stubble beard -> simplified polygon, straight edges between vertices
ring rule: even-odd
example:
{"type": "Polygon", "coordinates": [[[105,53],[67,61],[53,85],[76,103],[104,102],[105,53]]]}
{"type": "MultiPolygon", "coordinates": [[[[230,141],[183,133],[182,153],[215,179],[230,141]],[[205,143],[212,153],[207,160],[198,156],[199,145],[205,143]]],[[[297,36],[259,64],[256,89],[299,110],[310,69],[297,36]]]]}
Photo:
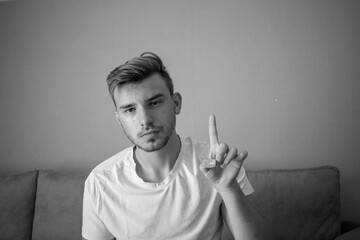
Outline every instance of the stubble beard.
{"type": "Polygon", "coordinates": [[[172,119],[171,119],[169,123],[168,128],[161,127],[160,130],[164,132],[165,134],[164,136],[160,136],[160,138],[151,138],[148,140],[143,144],[141,143],[142,137],[138,135],[137,136],[139,140],[140,141],[138,141],[127,132],[122,125],[121,125],[124,132],[128,139],[138,148],[146,152],[152,152],[157,151],[161,149],[166,146],[173,133],[175,130],[176,123],[176,119],[175,114],[172,119]]]}

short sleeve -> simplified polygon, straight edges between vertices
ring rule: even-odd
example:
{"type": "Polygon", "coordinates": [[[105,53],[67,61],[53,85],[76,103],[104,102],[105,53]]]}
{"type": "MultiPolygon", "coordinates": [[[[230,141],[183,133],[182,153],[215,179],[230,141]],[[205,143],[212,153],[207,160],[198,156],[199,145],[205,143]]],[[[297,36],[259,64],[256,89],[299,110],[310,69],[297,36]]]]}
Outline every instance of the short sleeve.
{"type": "Polygon", "coordinates": [[[113,235],[109,232],[101,219],[99,212],[100,208],[101,199],[99,194],[99,190],[94,178],[93,174],[91,173],[85,182],[84,192],[83,199],[83,205],[82,228],[82,237],[89,240],[106,240],[113,239],[113,235]]]}
{"type": "Polygon", "coordinates": [[[254,191],[254,190],[251,184],[246,175],[246,173],[244,167],[242,166],[239,173],[237,177],[237,182],[239,183],[242,190],[245,196],[247,196],[253,193],[254,191]]]}

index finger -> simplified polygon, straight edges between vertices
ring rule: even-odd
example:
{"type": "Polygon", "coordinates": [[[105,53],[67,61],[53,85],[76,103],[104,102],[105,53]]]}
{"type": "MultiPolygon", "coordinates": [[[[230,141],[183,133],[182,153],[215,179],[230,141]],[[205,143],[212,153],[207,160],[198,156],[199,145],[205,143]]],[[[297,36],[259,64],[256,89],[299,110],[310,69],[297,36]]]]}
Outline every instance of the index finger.
{"type": "Polygon", "coordinates": [[[216,124],[216,120],[215,115],[211,114],[209,117],[209,132],[210,146],[210,150],[213,151],[214,151],[219,144],[218,143],[218,134],[216,124]]]}

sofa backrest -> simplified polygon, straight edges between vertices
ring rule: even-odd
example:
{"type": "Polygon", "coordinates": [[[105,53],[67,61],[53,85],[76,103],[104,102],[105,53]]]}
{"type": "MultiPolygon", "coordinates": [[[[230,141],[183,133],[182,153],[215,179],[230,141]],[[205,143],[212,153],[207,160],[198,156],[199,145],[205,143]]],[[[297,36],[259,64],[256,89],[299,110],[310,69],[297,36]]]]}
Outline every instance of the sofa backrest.
{"type": "Polygon", "coordinates": [[[37,191],[36,196],[35,209],[32,238],[34,240],[76,240],[81,239],[82,211],[82,204],[84,184],[87,174],[65,172],[49,171],[39,171],[37,191]]]}
{"type": "MultiPolygon", "coordinates": [[[[272,224],[277,234],[277,239],[282,239],[286,240],[309,239],[314,240],[321,239],[325,240],[327,239],[332,240],[340,234],[341,227],[340,218],[340,191],[339,172],[337,168],[328,166],[305,169],[277,170],[248,171],[247,175],[255,191],[253,195],[254,200],[260,211],[272,224]]],[[[228,235],[228,229],[225,229],[223,239],[234,239],[228,235]]]]}
{"type": "MultiPolygon", "coordinates": [[[[320,167],[316,168],[291,170],[273,170],[251,171],[247,172],[248,177],[255,190],[253,197],[260,211],[273,225],[278,235],[278,239],[313,239],[333,239],[340,234],[340,195],[339,172],[335,167],[320,167]]],[[[0,176],[0,239],[30,239],[31,235],[34,240],[63,240],[81,239],[83,185],[88,174],[60,172],[54,171],[36,171],[12,176],[0,176]],[[33,228],[31,233],[32,218],[33,220],[33,228]]],[[[232,239],[226,227],[223,232],[223,240],[232,239]]]]}
{"type": "Polygon", "coordinates": [[[5,240],[11,240],[15,239],[20,240],[26,240],[31,239],[33,218],[34,214],[35,199],[36,191],[37,171],[29,171],[31,172],[20,173],[4,174],[0,175],[0,239],[5,240]]]}

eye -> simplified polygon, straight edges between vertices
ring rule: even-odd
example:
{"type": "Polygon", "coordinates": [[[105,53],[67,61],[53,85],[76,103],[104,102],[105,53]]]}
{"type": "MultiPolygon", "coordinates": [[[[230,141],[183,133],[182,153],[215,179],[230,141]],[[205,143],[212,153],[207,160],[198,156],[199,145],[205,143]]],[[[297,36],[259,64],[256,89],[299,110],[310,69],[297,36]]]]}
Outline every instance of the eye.
{"type": "Polygon", "coordinates": [[[135,111],[135,108],[131,107],[133,108],[128,108],[123,111],[125,113],[131,113],[135,111]]]}
{"type": "Polygon", "coordinates": [[[160,100],[155,100],[157,101],[153,101],[149,103],[149,106],[154,107],[155,107],[161,104],[162,101],[160,100]]]}

